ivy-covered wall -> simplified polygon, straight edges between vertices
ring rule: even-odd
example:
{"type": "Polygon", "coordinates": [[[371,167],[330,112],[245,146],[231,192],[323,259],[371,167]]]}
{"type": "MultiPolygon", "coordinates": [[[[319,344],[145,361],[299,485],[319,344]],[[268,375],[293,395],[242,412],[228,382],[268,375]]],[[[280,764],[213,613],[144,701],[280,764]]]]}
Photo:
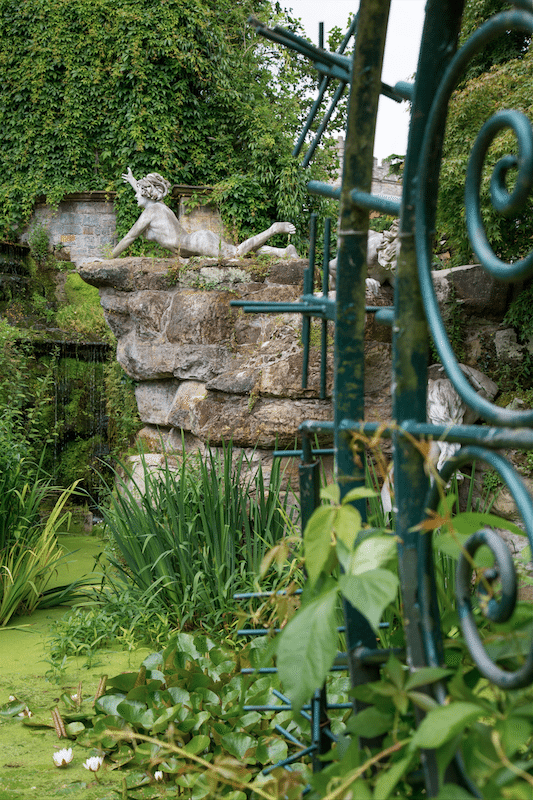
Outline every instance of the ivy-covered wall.
{"type": "Polygon", "coordinates": [[[117,190],[117,233],[120,238],[139,214],[130,188],[120,180],[129,165],[136,177],[157,170],[173,183],[214,186],[214,195],[229,229],[244,238],[282,218],[298,225],[297,248],[307,237],[307,213],[325,202],[308,198],[304,185],[310,177],[325,177],[324,164],[335,160],[333,143],[330,156],[324,151],[305,174],[290,153],[309,99],[304,89],[310,85],[310,71],[291,56],[263,43],[246,21],[251,13],[270,23],[284,20],[279,4],[263,0],[22,0],[0,0],[0,153],[0,237],[15,239],[29,219],[36,197],[44,194],[51,205],[59,202],[68,193],[95,190],[117,190]]]}

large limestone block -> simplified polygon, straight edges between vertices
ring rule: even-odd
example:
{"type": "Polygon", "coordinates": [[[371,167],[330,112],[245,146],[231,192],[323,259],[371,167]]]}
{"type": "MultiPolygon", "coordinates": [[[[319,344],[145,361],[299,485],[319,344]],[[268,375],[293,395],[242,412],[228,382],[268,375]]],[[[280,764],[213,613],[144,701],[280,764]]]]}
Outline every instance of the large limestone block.
{"type": "Polygon", "coordinates": [[[231,295],[227,292],[184,290],[174,293],[168,315],[168,321],[166,325],[165,334],[168,341],[175,344],[216,344],[231,339],[234,325],[233,320],[235,313],[230,306],[231,295]]]}
{"type": "Polygon", "coordinates": [[[113,259],[98,261],[87,261],[78,265],[78,272],[84,281],[99,288],[108,287],[128,292],[146,289],[166,289],[170,288],[169,273],[181,262],[179,258],[161,259],[146,257],[133,257],[121,259],[113,259]]]}
{"type": "Polygon", "coordinates": [[[169,380],[167,381],[144,381],[138,384],[135,389],[135,393],[139,415],[143,423],[148,423],[158,425],[168,425],[168,419],[174,400],[179,389],[179,382],[175,380],[169,380]]]}
{"type": "Polygon", "coordinates": [[[158,380],[174,377],[174,371],[176,360],[176,348],[168,343],[156,340],[140,340],[135,331],[131,331],[119,339],[117,346],[117,360],[128,375],[136,381],[158,380]]]}
{"type": "Polygon", "coordinates": [[[332,409],[330,401],[306,400],[258,399],[254,404],[252,400],[243,396],[229,395],[217,392],[209,392],[204,399],[193,401],[191,407],[192,433],[203,440],[215,444],[231,440],[237,446],[270,448],[277,447],[292,447],[298,434],[298,428],[301,422],[308,419],[324,421],[332,419],[332,409]]]}
{"type": "Polygon", "coordinates": [[[167,345],[173,348],[175,358],[173,372],[174,376],[183,380],[189,380],[207,382],[224,372],[235,367],[235,357],[227,346],[213,344],[182,345],[178,348],[174,345],[167,345]]]}
{"type": "Polygon", "coordinates": [[[130,316],[139,337],[144,338],[153,338],[159,335],[165,327],[166,321],[166,312],[170,308],[172,296],[167,292],[150,290],[143,290],[132,294],[129,299],[128,308],[130,316]]]}
{"type": "Polygon", "coordinates": [[[432,274],[437,298],[440,304],[455,301],[464,306],[465,313],[490,316],[494,317],[505,313],[508,304],[511,291],[510,285],[496,281],[480,264],[460,266],[443,270],[435,270],[432,274]]]}
{"type": "Polygon", "coordinates": [[[206,390],[205,383],[196,381],[185,381],[181,382],[172,402],[171,408],[169,409],[165,423],[175,428],[189,431],[191,428],[191,417],[190,410],[194,401],[203,399],[206,395],[206,390]]]}
{"type": "Polygon", "coordinates": [[[99,290],[101,304],[106,322],[115,336],[119,339],[131,332],[134,328],[134,322],[131,316],[128,302],[129,298],[129,293],[119,291],[106,287],[104,287],[99,290]]]}
{"type": "Polygon", "coordinates": [[[174,377],[183,380],[192,380],[206,382],[235,367],[235,358],[229,348],[223,345],[185,345],[177,346],[161,339],[143,340],[133,331],[120,339],[117,345],[117,359],[128,375],[137,381],[158,380],[174,377]]]}

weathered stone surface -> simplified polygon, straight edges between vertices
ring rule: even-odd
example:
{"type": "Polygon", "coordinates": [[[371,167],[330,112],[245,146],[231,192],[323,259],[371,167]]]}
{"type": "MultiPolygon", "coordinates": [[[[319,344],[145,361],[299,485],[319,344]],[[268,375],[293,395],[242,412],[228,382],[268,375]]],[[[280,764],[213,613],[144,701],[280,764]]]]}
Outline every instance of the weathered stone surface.
{"type": "Polygon", "coordinates": [[[257,383],[261,373],[259,368],[251,368],[247,363],[236,369],[225,372],[208,382],[206,388],[214,391],[231,393],[232,394],[249,395],[256,390],[257,383]]]}
{"type": "Polygon", "coordinates": [[[143,290],[132,294],[128,303],[128,310],[135,329],[139,337],[150,339],[160,335],[165,326],[165,315],[171,304],[172,297],[167,291],[143,290]]]}
{"type": "Polygon", "coordinates": [[[494,335],[494,343],[496,350],[496,354],[500,361],[517,365],[523,360],[525,348],[518,344],[516,332],[511,328],[496,331],[494,335]]]}
{"type": "Polygon", "coordinates": [[[464,305],[465,313],[472,313],[489,316],[493,318],[504,314],[508,304],[511,290],[509,285],[494,280],[490,274],[479,265],[467,265],[432,272],[436,294],[440,303],[445,303],[454,300],[464,305]]]}
{"type": "Polygon", "coordinates": [[[136,386],[135,393],[139,415],[143,423],[168,425],[168,419],[170,411],[179,388],[179,383],[175,380],[167,381],[145,381],[141,382],[136,386]]]}
{"type": "Polygon", "coordinates": [[[294,444],[299,424],[306,419],[327,420],[332,419],[332,410],[330,401],[258,399],[253,405],[246,396],[230,395],[211,391],[203,400],[194,400],[191,407],[192,433],[203,440],[218,444],[231,439],[236,446],[248,446],[253,443],[263,448],[281,447],[288,447],[294,444]]]}
{"type": "Polygon", "coordinates": [[[220,374],[235,367],[235,357],[228,347],[221,345],[209,344],[194,345],[182,345],[176,350],[174,345],[175,358],[173,374],[180,379],[207,382],[220,374]]]}
{"type": "Polygon", "coordinates": [[[169,425],[175,428],[190,431],[192,423],[190,413],[191,406],[194,401],[204,399],[206,395],[206,388],[205,383],[196,381],[182,381],[179,386],[166,417],[165,424],[169,425]]]}
{"type": "Polygon", "coordinates": [[[120,340],[134,329],[134,321],[130,315],[128,300],[130,294],[105,287],[101,287],[99,291],[100,295],[100,302],[103,309],[106,321],[115,336],[120,340]]]}
{"type": "Polygon", "coordinates": [[[121,259],[112,259],[101,261],[84,262],[79,265],[78,272],[84,281],[94,286],[101,287],[107,287],[129,292],[146,289],[169,289],[169,270],[178,267],[182,259],[160,259],[145,257],[133,257],[121,259]]]}
{"type": "MultiPolygon", "coordinates": [[[[194,450],[208,442],[213,446],[231,438],[238,447],[270,449],[276,446],[293,448],[301,420],[331,420],[333,323],[329,325],[329,350],[327,358],[327,400],[319,400],[321,321],[312,320],[307,389],[302,389],[302,366],[301,317],[297,314],[247,314],[229,304],[233,299],[267,302],[297,302],[302,292],[303,261],[270,266],[217,260],[142,259],[133,258],[95,264],[80,269],[83,278],[99,287],[105,317],[118,339],[117,358],[127,373],[136,381],[139,410],[146,425],[142,436],[155,440],[164,433],[166,447],[180,450],[183,434],[189,438],[194,450]]],[[[463,313],[463,363],[474,368],[486,357],[486,339],[493,353],[498,324],[493,317],[503,301],[484,271],[472,266],[435,272],[435,283],[444,311],[456,302],[463,313]]],[[[392,419],[391,383],[392,379],[391,328],[376,325],[373,315],[367,314],[365,329],[365,419],[383,423],[392,419]]],[[[393,289],[383,285],[376,296],[367,296],[367,305],[388,306],[393,304],[393,289]]],[[[379,443],[386,454],[390,451],[390,440],[379,443]]]]}
{"type": "Polygon", "coordinates": [[[226,292],[184,290],[186,291],[174,291],[166,323],[165,334],[167,341],[175,345],[188,344],[215,344],[230,340],[233,330],[233,318],[236,312],[231,309],[230,304],[231,296],[226,292]]]}
{"type": "Polygon", "coordinates": [[[174,371],[176,360],[176,348],[167,342],[158,340],[144,341],[139,339],[135,331],[131,331],[124,336],[120,338],[117,344],[117,360],[129,376],[137,381],[156,380],[174,377],[174,371]]]}

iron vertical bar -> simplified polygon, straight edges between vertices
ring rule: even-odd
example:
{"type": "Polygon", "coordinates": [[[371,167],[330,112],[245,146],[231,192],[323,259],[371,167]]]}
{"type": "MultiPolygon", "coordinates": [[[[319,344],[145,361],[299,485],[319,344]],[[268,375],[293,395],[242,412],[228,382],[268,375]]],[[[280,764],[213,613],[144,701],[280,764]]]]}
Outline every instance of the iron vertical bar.
{"type": "MultiPolygon", "coordinates": [[[[303,286],[303,292],[304,296],[312,294],[315,264],[316,248],[316,228],[317,214],[311,214],[310,223],[310,241],[309,264],[304,273],[303,286]]],[[[311,321],[309,315],[304,314],[302,321],[302,337],[303,353],[302,376],[302,388],[307,388],[308,378],[309,355],[310,343],[310,329],[311,321]]]]}
{"type": "MultiPolygon", "coordinates": [[[[393,419],[400,425],[407,420],[426,421],[427,368],[429,335],[418,278],[414,234],[415,220],[414,207],[417,181],[418,161],[426,123],[435,92],[447,65],[456,50],[464,0],[428,0],[411,114],[408,145],[404,170],[400,225],[400,242],[395,283],[395,316],[393,328],[393,419]]],[[[395,530],[399,538],[399,566],[403,607],[408,610],[404,618],[407,660],[410,670],[428,664],[421,623],[421,604],[429,606],[437,619],[439,615],[436,599],[433,563],[422,562],[419,553],[419,533],[415,528],[425,514],[424,503],[429,484],[423,454],[412,440],[395,432],[393,436],[395,530]]],[[[438,773],[434,751],[422,751],[421,758],[428,797],[436,797],[439,792],[438,773]]],[[[433,628],[433,648],[441,653],[440,632],[433,628]]],[[[435,154],[435,170],[440,162],[441,142],[435,154]]],[[[437,193],[436,186],[432,203],[436,207],[437,193]]]]}
{"type": "MultiPolygon", "coordinates": [[[[334,406],[337,478],[342,496],[351,488],[364,485],[365,479],[364,465],[354,460],[351,445],[351,437],[341,430],[340,424],[345,418],[364,419],[364,349],[365,289],[369,211],[354,205],[350,195],[353,189],[370,192],[372,179],[373,149],[377,109],[381,87],[381,73],[390,0],[362,0],[358,20],[358,32],[352,66],[351,86],[345,148],[339,222],[336,290],[337,296],[335,335],[335,367],[334,406]]],[[[376,637],[366,618],[349,604],[345,602],[346,636],[351,679],[355,686],[357,682],[357,667],[353,654],[357,646],[375,647],[376,637]]],[[[366,519],[366,504],[359,502],[358,507],[362,517],[366,519]]]]}
{"type": "MultiPolygon", "coordinates": [[[[327,344],[328,322],[323,318],[321,328],[321,364],[320,387],[320,399],[325,399],[326,395],[327,373],[327,344]]],[[[330,248],[331,226],[331,220],[329,217],[325,219],[324,228],[324,239],[323,270],[322,291],[324,296],[328,297],[329,279],[329,262],[330,248]]]]}
{"type": "Polygon", "coordinates": [[[313,511],[320,503],[319,468],[319,462],[314,459],[308,434],[302,433],[302,460],[299,466],[300,500],[301,512],[301,524],[302,534],[313,511]]]}

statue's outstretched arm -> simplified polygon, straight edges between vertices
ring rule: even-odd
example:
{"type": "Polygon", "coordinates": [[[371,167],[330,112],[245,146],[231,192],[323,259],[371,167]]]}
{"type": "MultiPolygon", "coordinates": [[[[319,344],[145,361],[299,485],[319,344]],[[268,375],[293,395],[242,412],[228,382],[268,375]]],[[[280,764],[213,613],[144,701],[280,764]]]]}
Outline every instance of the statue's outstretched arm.
{"type": "Polygon", "coordinates": [[[130,167],[128,167],[127,172],[123,174],[122,173],[122,177],[123,181],[129,183],[136,192],[137,189],[137,181],[134,177],[132,173],[132,171],[130,167]]]}
{"type": "Polygon", "coordinates": [[[116,246],[112,252],[112,258],[116,258],[134,242],[138,237],[142,235],[149,226],[151,222],[151,215],[147,213],[148,209],[145,209],[131,229],[116,246]]]}

